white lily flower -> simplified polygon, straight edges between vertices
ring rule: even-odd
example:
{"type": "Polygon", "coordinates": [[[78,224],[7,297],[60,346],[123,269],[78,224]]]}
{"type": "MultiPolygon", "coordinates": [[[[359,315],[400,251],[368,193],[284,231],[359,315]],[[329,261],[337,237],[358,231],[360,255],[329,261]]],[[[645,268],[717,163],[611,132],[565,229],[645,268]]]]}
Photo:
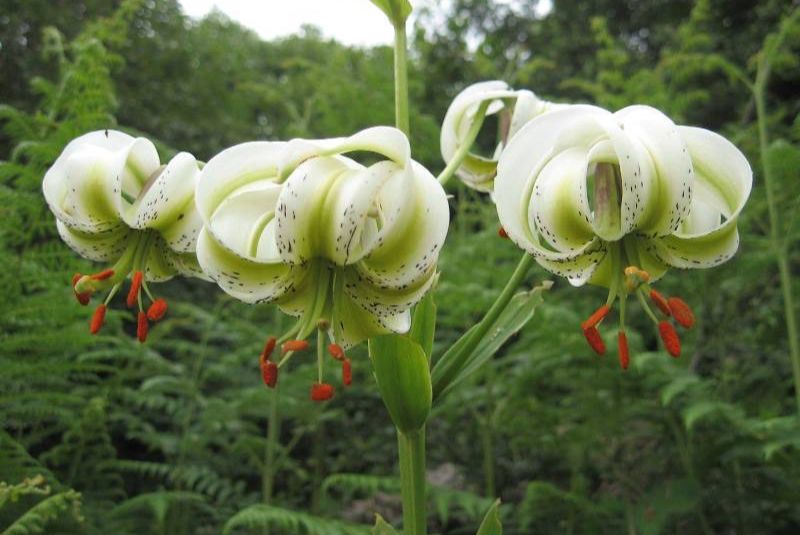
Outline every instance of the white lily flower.
{"type": "MultiPolygon", "coordinates": [[[[299,339],[297,349],[305,347],[302,341],[317,327],[320,319],[331,326],[333,340],[345,348],[382,333],[408,331],[410,324],[410,308],[423,297],[435,279],[437,258],[449,225],[449,209],[443,189],[428,171],[410,159],[410,147],[404,134],[395,128],[375,127],[345,138],[320,141],[254,142],[233,146],[214,157],[204,168],[197,186],[196,202],[204,224],[198,240],[197,254],[201,266],[228,294],[247,303],[274,302],[284,311],[301,319],[289,335],[299,339]],[[366,167],[340,154],[355,151],[368,151],[384,159],[366,167]]],[[[273,387],[275,376],[265,374],[265,382],[273,387]]]]}
{"type": "MultiPolygon", "coordinates": [[[[725,138],[702,128],[677,126],[657,109],[634,105],[612,114],[598,107],[579,105],[547,114],[530,121],[512,138],[500,159],[494,195],[501,224],[512,241],[533,255],[541,266],[579,286],[587,282],[610,288],[607,303],[582,325],[591,345],[601,354],[605,348],[596,328],[619,294],[622,321],[626,294],[636,293],[651,318],[655,320],[668,351],[675,357],[680,353],[680,343],[670,322],[656,318],[644,299],[646,293],[664,315],[669,315],[686,328],[694,322],[689,308],[680,298],[665,299],[647,284],[661,277],[668,268],[708,268],[726,261],[737,251],[739,241],[736,220],[750,193],[753,173],[743,154],[725,138]]],[[[627,345],[621,320],[619,354],[627,367],[627,345]]]]}
{"type": "Polygon", "coordinates": [[[498,159],[508,139],[514,135],[530,120],[545,113],[566,107],[562,104],[556,104],[539,99],[534,93],[528,90],[513,90],[504,81],[487,81],[470,85],[457,95],[448,109],[443,122],[440,141],[442,157],[448,165],[463,158],[456,172],[466,185],[480,191],[489,192],[493,191],[493,185],[498,159]],[[486,116],[499,114],[499,140],[491,158],[482,156],[470,150],[486,116]]]}
{"type": "Polygon", "coordinates": [[[143,342],[147,332],[147,321],[160,319],[167,308],[164,299],[154,299],[147,286],[148,281],[164,281],[178,274],[204,277],[195,259],[194,248],[202,222],[194,207],[194,189],[199,173],[198,163],[189,153],[180,153],[162,167],[155,147],[149,140],[112,130],[90,132],[70,142],[43,178],[43,192],[48,205],[55,216],[60,237],[76,252],[87,259],[111,264],[109,268],[92,275],[77,275],[72,279],[76,297],[85,306],[95,291],[109,290],[107,297],[95,312],[90,329],[95,334],[102,325],[107,305],[130,274],[132,282],[127,306],[139,305],[138,337],[143,342]],[[145,314],[141,292],[142,288],[152,303],[145,314]]]}

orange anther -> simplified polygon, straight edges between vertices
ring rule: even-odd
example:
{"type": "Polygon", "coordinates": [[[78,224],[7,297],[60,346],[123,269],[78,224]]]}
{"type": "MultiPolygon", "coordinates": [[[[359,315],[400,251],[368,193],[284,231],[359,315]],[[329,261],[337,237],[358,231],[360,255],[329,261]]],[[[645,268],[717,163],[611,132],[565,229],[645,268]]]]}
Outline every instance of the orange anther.
{"type": "Polygon", "coordinates": [[[630,361],[630,357],[628,343],[626,333],[623,331],[618,331],[618,351],[619,361],[621,366],[623,370],[627,370],[629,366],[630,361]]]}
{"type": "Polygon", "coordinates": [[[261,361],[268,361],[270,358],[273,351],[276,346],[277,341],[275,337],[271,335],[267,340],[264,348],[261,354],[261,361]]]}
{"type": "Polygon", "coordinates": [[[505,229],[501,226],[498,230],[498,235],[499,237],[504,239],[508,239],[509,237],[505,229]]]}
{"type": "Polygon", "coordinates": [[[680,356],[681,350],[681,344],[677,333],[671,323],[665,320],[660,322],[658,326],[660,336],[669,354],[677,359],[680,356]]]}
{"type": "Polygon", "coordinates": [[[291,341],[284,342],[282,346],[282,352],[285,353],[291,351],[301,351],[305,350],[309,348],[309,343],[304,340],[289,340],[291,341]]]}
{"type": "Polygon", "coordinates": [[[594,351],[599,355],[604,355],[606,350],[604,342],[600,333],[595,327],[590,327],[582,330],[587,341],[594,351]]]}
{"type": "Polygon", "coordinates": [[[329,354],[336,360],[343,361],[346,357],[345,353],[342,347],[337,344],[331,343],[333,344],[329,344],[328,349],[329,354]]]}
{"type": "Polygon", "coordinates": [[[677,323],[686,328],[691,328],[695,322],[695,317],[691,308],[685,301],[677,297],[672,297],[667,300],[669,309],[671,312],[677,323]]]}
{"type": "Polygon", "coordinates": [[[661,311],[661,312],[667,316],[671,316],[671,311],[667,301],[661,293],[651,288],[650,297],[653,302],[661,311]]]}
{"type": "Polygon", "coordinates": [[[106,311],[106,304],[100,304],[95,310],[92,317],[90,324],[90,333],[95,334],[99,332],[104,322],[105,315],[106,311]]]}
{"type": "Polygon", "coordinates": [[[115,273],[113,269],[107,269],[92,275],[89,277],[94,280],[105,280],[111,278],[115,273]]]}
{"type": "Polygon", "coordinates": [[[165,314],[167,310],[167,303],[164,299],[160,298],[154,301],[150,306],[147,311],[147,318],[151,321],[159,321],[165,314]]]}
{"type": "Polygon", "coordinates": [[[581,327],[584,331],[590,328],[596,327],[605,317],[609,313],[612,308],[608,305],[603,305],[597,309],[588,319],[581,323],[581,327]]]}
{"type": "Polygon", "coordinates": [[[143,275],[142,271],[136,270],[132,276],[130,289],[126,301],[129,308],[133,307],[137,302],[139,297],[139,293],[141,289],[143,275]]]}
{"type": "MultiPolygon", "coordinates": [[[[84,292],[80,293],[76,291],[74,293],[77,301],[82,305],[85,306],[90,302],[91,296],[91,292],[84,292]]],[[[72,278],[72,283],[73,289],[83,276],[83,275],[79,273],[75,273],[72,278]]]]}
{"type": "Polygon", "coordinates": [[[317,402],[326,401],[332,398],[335,391],[333,386],[327,383],[314,383],[311,388],[310,396],[312,400],[317,402]]]}
{"type": "Polygon", "coordinates": [[[261,368],[262,378],[265,385],[270,388],[274,388],[276,386],[278,377],[278,368],[277,364],[271,361],[262,361],[261,368]]]}
{"type": "Polygon", "coordinates": [[[352,372],[351,363],[350,359],[344,359],[342,362],[342,381],[345,387],[351,385],[352,381],[352,372]]]}
{"type": "Polygon", "coordinates": [[[137,317],[137,338],[141,344],[146,341],[149,326],[147,317],[145,313],[140,310],[137,317]]]}

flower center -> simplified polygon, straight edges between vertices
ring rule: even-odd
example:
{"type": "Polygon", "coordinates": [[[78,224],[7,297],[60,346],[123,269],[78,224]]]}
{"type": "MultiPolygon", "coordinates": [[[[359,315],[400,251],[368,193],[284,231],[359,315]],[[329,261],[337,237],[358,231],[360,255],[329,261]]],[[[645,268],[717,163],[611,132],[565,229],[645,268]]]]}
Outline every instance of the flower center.
{"type": "Polygon", "coordinates": [[[87,306],[93,295],[98,292],[107,292],[103,302],[95,309],[90,324],[90,333],[97,334],[103,326],[108,305],[119,291],[126,279],[130,277],[131,283],[126,299],[128,309],[138,305],[137,324],[137,337],[140,342],[144,342],[148,336],[149,322],[159,321],[167,311],[167,303],[163,298],[154,298],[148,287],[145,278],[147,259],[158,235],[148,230],[134,233],[131,242],[113,266],[96,273],[88,275],[77,273],[72,277],[72,285],[75,296],[81,305],[87,306]],[[146,311],[144,307],[145,297],[150,303],[146,311]]]}

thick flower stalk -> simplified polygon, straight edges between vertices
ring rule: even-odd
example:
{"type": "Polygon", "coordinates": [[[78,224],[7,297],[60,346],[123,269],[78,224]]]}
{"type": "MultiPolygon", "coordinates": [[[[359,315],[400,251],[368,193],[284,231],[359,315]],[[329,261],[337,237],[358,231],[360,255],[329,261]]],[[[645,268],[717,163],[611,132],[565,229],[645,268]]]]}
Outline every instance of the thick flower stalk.
{"type": "Polygon", "coordinates": [[[581,325],[591,346],[599,353],[605,353],[605,344],[597,327],[605,319],[619,296],[619,320],[618,347],[621,365],[627,367],[629,358],[625,324],[625,297],[635,294],[655,324],[668,352],[676,358],[680,353],[680,341],[671,320],[686,328],[695,322],[690,308],[681,298],[666,298],[650,286],[670,268],[709,268],[727,261],[737,250],[739,241],[736,220],[750,193],[753,172],[743,154],[726,139],[705,129],[676,125],[658,110],[644,106],[632,106],[613,113],[596,107],[580,105],[548,113],[529,122],[512,138],[499,161],[494,195],[501,223],[511,240],[534,256],[541,266],[579,286],[587,282],[609,288],[607,302],[581,325]]]}
{"type": "Polygon", "coordinates": [[[513,90],[503,81],[487,81],[470,85],[457,95],[448,109],[442,126],[440,144],[442,156],[448,167],[455,166],[454,171],[468,187],[481,191],[492,192],[499,157],[509,138],[522,128],[530,120],[540,115],[567,106],[562,104],[556,104],[539,99],[533,92],[526,90],[513,90]],[[472,150],[474,142],[483,124],[485,116],[498,115],[498,129],[496,146],[490,157],[480,155],[472,150]]]}
{"type": "Polygon", "coordinates": [[[149,322],[161,319],[166,311],[166,301],[153,296],[147,283],[167,280],[177,274],[203,277],[194,255],[195,244],[202,222],[194,207],[194,189],[199,173],[198,163],[189,153],[179,153],[165,165],[161,165],[155,146],[145,138],[135,138],[119,131],[106,130],[89,133],[70,142],[43,178],[43,192],[49,207],[55,216],[59,234],[72,249],[85,258],[106,264],[106,268],[91,275],[76,274],[72,281],[76,299],[86,306],[94,293],[106,292],[102,303],[97,307],[90,323],[90,331],[95,335],[103,324],[107,307],[128,277],[131,281],[126,300],[129,308],[137,307],[137,338],[143,342],[147,336],[149,322]]]}
{"type": "MultiPolygon", "coordinates": [[[[332,342],[327,351],[342,364],[343,383],[350,383],[351,368],[343,350],[368,338],[390,332],[404,333],[410,326],[410,308],[423,297],[435,280],[437,258],[448,228],[449,210],[443,189],[428,171],[411,159],[408,141],[398,129],[377,126],[348,138],[317,141],[253,142],[235,146],[218,154],[204,168],[197,186],[196,202],[204,223],[196,248],[200,265],[229,295],[248,303],[274,302],[286,313],[299,317],[296,325],[279,340],[285,358],[276,364],[270,356],[276,344],[269,341],[260,359],[266,385],[275,386],[278,369],[293,352],[309,347],[305,339],[317,329],[332,342]],[[364,150],[381,159],[367,167],[340,154],[364,150]]],[[[334,393],[323,380],[323,349],[319,349],[319,379],[312,392],[313,399],[327,399],[334,393]]]]}

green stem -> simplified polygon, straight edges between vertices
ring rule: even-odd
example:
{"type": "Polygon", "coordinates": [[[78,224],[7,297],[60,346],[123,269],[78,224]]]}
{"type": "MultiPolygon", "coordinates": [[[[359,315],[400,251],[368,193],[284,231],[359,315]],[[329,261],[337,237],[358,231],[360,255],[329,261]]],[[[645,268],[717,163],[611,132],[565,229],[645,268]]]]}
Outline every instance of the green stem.
{"type": "Polygon", "coordinates": [[[425,427],[423,426],[420,430],[406,434],[398,431],[398,446],[401,481],[401,486],[403,517],[403,535],[426,535],[427,531],[426,512],[425,446],[425,427]]]}
{"type": "Polygon", "coordinates": [[[769,141],[766,120],[765,92],[770,70],[770,62],[766,59],[761,65],[756,80],[753,93],[756,107],[759,139],[759,144],[770,227],[770,241],[778,266],[784,305],[784,313],[792,365],[797,409],[800,414],[800,345],[798,341],[797,324],[792,289],[792,280],[787,251],[781,240],[779,225],[779,215],[777,210],[771,164],[768,154],[769,141]]]}
{"type": "Polygon", "coordinates": [[[460,166],[473,144],[482,126],[486,110],[490,102],[488,101],[481,104],[475,114],[474,120],[467,133],[466,137],[444,169],[436,179],[444,186],[460,166]]]}
{"type": "Polygon", "coordinates": [[[434,379],[433,386],[434,401],[453,380],[464,365],[469,356],[475,349],[508,304],[512,298],[516,290],[523,281],[535,259],[525,251],[514,272],[497,298],[478,325],[467,334],[468,338],[463,344],[458,344],[460,353],[451,357],[449,351],[442,356],[439,361],[445,368],[443,372],[434,379]]]}
{"type": "Polygon", "coordinates": [[[401,22],[396,22],[394,26],[395,35],[394,58],[395,98],[395,108],[396,126],[408,136],[410,135],[409,109],[407,62],[407,53],[406,30],[405,21],[401,22]]]}

